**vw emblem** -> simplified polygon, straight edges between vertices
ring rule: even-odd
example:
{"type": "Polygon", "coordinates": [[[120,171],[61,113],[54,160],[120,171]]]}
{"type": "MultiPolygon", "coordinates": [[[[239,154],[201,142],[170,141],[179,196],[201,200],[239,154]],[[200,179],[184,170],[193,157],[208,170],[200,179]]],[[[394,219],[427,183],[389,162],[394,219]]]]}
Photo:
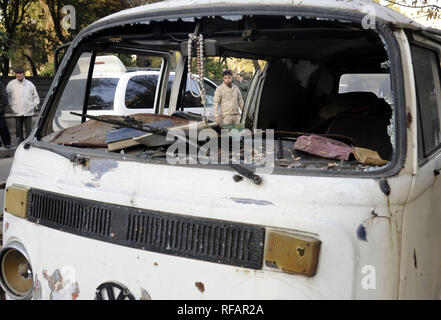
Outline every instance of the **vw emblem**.
{"type": "Polygon", "coordinates": [[[118,283],[112,282],[107,282],[102,284],[96,289],[95,296],[95,300],[135,300],[135,298],[131,292],[123,285],[118,283]]]}

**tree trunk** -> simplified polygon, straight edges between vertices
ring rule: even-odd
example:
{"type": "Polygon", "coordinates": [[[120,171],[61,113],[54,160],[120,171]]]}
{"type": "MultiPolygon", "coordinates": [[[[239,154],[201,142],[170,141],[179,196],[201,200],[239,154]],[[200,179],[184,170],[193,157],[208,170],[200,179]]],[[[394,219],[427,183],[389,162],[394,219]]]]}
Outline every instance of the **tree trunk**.
{"type": "MultiPolygon", "coordinates": [[[[3,77],[4,77],[8,76],[9,72],[9,67],[10,59],[8,57],[4,56],[3,55],[2,60],[1,69],[3,77]]],[[[4,49],[4,52],[8,52],[10,48],[9,47],[5,45],[3,49],[4,49]]]]}
{"type": "Polygon", "coordinates": [[[25,54],[24,55],[29,62],[31,66],[32,74],[33,77],[38,76],[38,72],[32,58],[29,55],[25,54]]]}

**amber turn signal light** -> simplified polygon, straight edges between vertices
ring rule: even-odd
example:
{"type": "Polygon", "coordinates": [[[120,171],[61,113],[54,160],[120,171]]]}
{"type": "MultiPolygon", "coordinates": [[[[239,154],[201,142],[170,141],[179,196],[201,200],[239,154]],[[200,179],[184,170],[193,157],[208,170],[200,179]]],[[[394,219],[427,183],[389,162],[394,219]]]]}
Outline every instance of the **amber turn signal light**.
{"type": "Polygon", "coordinates": [[[27,208],[28,193],[30,188],[29,187],[19,186],[14,185],[7,187],[5,195],[5,211],[18,217],[22,218],[26,218],[27,208]]]}
{"type": "Polygon", "coordinates": [[[267,232],[267,236],[265,252],[265,265],[272,268],[278,268],[287,273],[300,274],[310,277],[316,274],[319,257],[320,245],[321,244],[320,240],[310,237],[292,234],[285,232],[271,230],[267,232]]]}

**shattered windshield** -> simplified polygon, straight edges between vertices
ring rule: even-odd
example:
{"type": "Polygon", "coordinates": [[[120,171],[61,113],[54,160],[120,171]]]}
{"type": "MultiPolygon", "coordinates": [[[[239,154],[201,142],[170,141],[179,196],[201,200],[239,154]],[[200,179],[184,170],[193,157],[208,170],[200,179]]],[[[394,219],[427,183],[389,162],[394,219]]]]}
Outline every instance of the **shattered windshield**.
{"type": "Polygon", "coordinates": [[[121,43],[127,48],[132,45],[169,54],[170,74],[165,73],[164,58],[135,53],[131,54],[119,52],[116,48],[104,54],[88,52],[78,60],[76,70],[62,91],[52,127],[42,139],[54,144],[84,148],[91,148],[149,159],[156,159],[179,164],[216,164],[231,163],[264,168],[279,167],[298,169],[341,170],[375,170],[389,164],[394,151],[391,140],[393,128],[393,93],[390,85],[389,58],[382,41],[374,31],[355,24],[328,20],[303,20],[296,17],[280,17],[280,21],[262,17],[247,17],[257,28],[251,32],[245,32],[242,20],[232,21],[217,17],[191,21],[180,21],[155,24],[154,33],[151,25],[143,25],[144,31],[133,35],[129,29],[122,29],[121,43]],[[90,66],[94,68],[88,89],[86,75],[90,66]],[[193,33],[197,22],[201,27],[199,35],[193,33]],[[82,113],[84,102],[87,97],[86,114],[82,113]],[[87,63],[95,55],[96,63],[87,63]]]}

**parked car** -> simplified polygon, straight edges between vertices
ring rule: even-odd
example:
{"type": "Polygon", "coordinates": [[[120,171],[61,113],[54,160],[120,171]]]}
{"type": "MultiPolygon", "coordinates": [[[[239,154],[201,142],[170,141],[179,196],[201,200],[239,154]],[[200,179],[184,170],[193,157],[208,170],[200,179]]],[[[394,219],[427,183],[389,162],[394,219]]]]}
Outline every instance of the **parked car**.
{"type": "MultiPolygon", "coordinates": [[[[329,0],[325,1],[197,0],[193,1],[166,1],[127,10],[101,19],[80,32],[66,51],[31,136],[17,148],[6,186],[3,225],[3,246],[0,252],[0,284],[10,299],[439,299],[441,295],[441,114],[441,31],[425,27],[399,13],[373,2],[329,0]],[[245,59],[254,70],[239,124],[219,125],[203,121],[187,131],[180,128],[189,126],[190,113],[184,111],[190,56],[197,58],[198,52],[221,69],[225,62],[237,65],[245,59]],[[109,97],[107,91],[89,90],[93,81],[101,82],[104,77],[94,77],[94,57],[107,54],[124,57],[124,65],[159,66],[153,113],[137,113],[115,124],[89,120],[66,128],[54,120],[73,106],[122,105],[127,89],[109,97]],[[378,77],[366,91],[351,88],[344,75],[366,74],[378,77]],[[87,76],[73,94],[68,83],[77,79],[75,72],[84,56],[88,56],[87,76]],[[375,10],[375,28],[365,26],[366,4],[375,10]],[[178,58],[169,97],[167,97],[173,56],[178,58]],[[109,136],[124,137],[120,146],[109,149],[109,136]],[[245,147],[250,140],[255,147],[247,160],[245,147]],[[379,93],[391,88],[388,97],[379,93]],[[262,154],[266,162],[254,161],[262,154]]],[[[134,77],[152,75],[145,71],[124,72],[123,80],[110,80],[104,87],[127,88],[134,77]]],[[[200,74],[205,70],[192,59],[200,74]]]]}
{"type": "MultiPolygon", "coordinates": [[[[95,64],[96,68],[93,74],[87,108],[87,114],[92,116],[105,115],[128,115],[138,113],[154,113],[155,98],[160,70],[138,70],[137,68],[128,70],[117,56],[113,55],[96,56],[95,64]]],[[[67,128],[81,123],[81,118],[71,114],[71,112],[82,113],[84,98],[78,93],[85,85],[87,77],[87,66],[89,57],[84,57],[79,59],[77,71],[73,73],[60,102],[60,106],[67,106],[58,109],[58,114],[54,119],[54,126],[59,129],[67,128]]],[[[184,102],[181,111],[202,115],[204,111],[200,100],[193,97],[190,93],[189,88],[191,83],[193,92],[199,95],[199,85],[188,77],[184,102]]],[[[206,115],[209,119],[213,119],[213,96],[217,85],[211,80],[204,78],[206,106],[206,115]]],[[[167,91],[167,101],[169,101],[170,94],[175,72],[170,72],[167,91]]],[[[164,109],[164,114],[168,114],[167,102],[164,109]]]]}

